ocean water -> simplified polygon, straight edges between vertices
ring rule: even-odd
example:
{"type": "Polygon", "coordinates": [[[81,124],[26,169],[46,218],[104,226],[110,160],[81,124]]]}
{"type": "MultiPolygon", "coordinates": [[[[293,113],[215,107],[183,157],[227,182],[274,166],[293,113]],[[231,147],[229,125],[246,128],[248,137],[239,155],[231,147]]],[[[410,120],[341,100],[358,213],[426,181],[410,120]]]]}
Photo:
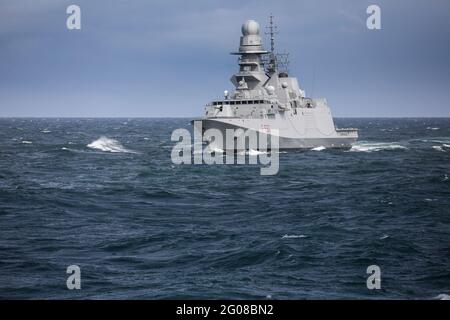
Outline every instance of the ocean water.
{"type": "Polygon", "coordinates": [[[253,299],[446,299],[450,291],[450,119],[336,119],[337,126],[360,128],[360,140],[350,151],[319,149],[280,153],[280,170],[277,176],[261,176],[259,165],[173,165],[170,158],[172,129],[189,127],[189,119],[0,119],[0,298],[49,299],[160,299],[164,298],[253,299]],[[67,290],[66,267],[77,264],[81,269],[81,290],[67,290]],[[381,268],[381,290],[367,290],[367,268],[372,264],[381,268]]]}

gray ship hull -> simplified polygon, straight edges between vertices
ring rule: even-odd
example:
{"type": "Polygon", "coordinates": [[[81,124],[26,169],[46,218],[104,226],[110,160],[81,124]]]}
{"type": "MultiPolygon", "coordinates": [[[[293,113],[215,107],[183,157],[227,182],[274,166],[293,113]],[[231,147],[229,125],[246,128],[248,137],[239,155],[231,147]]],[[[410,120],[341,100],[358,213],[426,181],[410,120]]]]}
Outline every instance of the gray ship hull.
{"type": "Polygon", "coordinates": [[[251,131],[258,132],[262,138],[269,142],[270,149],[270,136],[272,134],[265,129],[269,128],[275,128],[278,130],[279,150],[294,149],[311,149],[315,148],[340,149],[350,149],[356,141],[358,137],[356,129],[334,129],[326,134],[321,133],[320,131],[312,128],[308,129],[297,127],[291,122],[291,126],[279,127],[278,121],[262,121],[258,119],[246,119],[247,121],[240,119],[202,119],[192,120],[201,122],[202,129],[206,142],[211,140],[208,134],[208,129],[219,129],[224,139],[221,146],[217,146],[211,145],[211,147],[215,147],[226,150],[225,138],[227,129],[235,130],[242,129],[245,131],[251,131]]]}

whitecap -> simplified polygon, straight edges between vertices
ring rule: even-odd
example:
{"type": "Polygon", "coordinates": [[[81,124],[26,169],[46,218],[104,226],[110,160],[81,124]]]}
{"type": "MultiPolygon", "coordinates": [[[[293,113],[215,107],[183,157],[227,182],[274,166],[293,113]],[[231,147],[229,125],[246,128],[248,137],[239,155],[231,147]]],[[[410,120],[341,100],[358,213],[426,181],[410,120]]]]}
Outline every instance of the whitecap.
{"type": "Polygon", "coordinates": [[[389,238],[389,235],[384,235],[379,238],[381,240],[383,240],[389,238]]]}
{"type": "Polygon", "coordinates": [[[137,153],[122,146],[122,144],[118,141],[114,139],[108,138],[104,136],[103,136],[98,139],[94,141],[87,145],[87,147],[107,152],[116,153],[137,153]]]}
{"type": "Polygon", "coordinates": [[[248,152],[248,155],[251,156],[256,156],[262,154],[267,154],[267,152],[265,152],[257,150],[250,149],[248,152]]]}
{"type": "Polygon", "coordinates": [[[323,146],[319,146],[314,148],[310,149],[313,151],[321,151],[327,149],[323,146]]]}
{"type": "Polygon", "coordinates": [[[448,148],[450,148],[450,144],[443,144],[443,147],[448,148]]]}
{"type": "Polygon", "coordinates": [[[194,155],[207,153],[208,154],[212,153],[221,154],[225,154],[225,152],[223,149],[208,145],[210,146],[205,147],[207,148],[203,148],[203,146],[194,147],[193,153],[194,155]]]}
{"type": "Polygon", "coordinates": [[[432,148],[438,151],[445,152],[445,151],[442,146],[432,146],[432,148]]]}
{"type": "Polygon", "coordinates": [[[257,156],[263,154],[269,154],[269,152],[267,151],[262,151],[251,149],[249,150],[245,150],[237,152],[238,155],[243,156],[247,156],[245,155],[252,156],[257,156]]]}
{"type": "Polygon", "coordinates": [[[51,131],[47,129],[45,129],[40,132],[42,133],[51,133],[51,131]]]}
{"type": "Polygon", "coordinates": [[[212,148],[210,148],[210,150],[216,153],[224,153],[224,150],[220,148],[214,147],[212,148]]]}
{"type": "Polygon", "coordinates": [[[434,298],[434,299],[443,300],[450,300],[450,295],[448,294],[440,294],[435,297],[434,298]]]}
{"type": "MultiPolygon", "coordinates": [[[[204,150],[204,152],[202,149],[202,152],[197,151],[194,151],[194,154],[203,153],[203,152],[208,153],[224,153],[224,150],[220,148],[214,146],[208,145],[204,150]]],[[[195,150],[195,148],[193,149],[195,150]]]]}
{"type": "Polygon", "coordinates": [[[359,143],[356,143],[351,147],[350,151],[355,152],[369,152],[385,150],[404,150],[408,148],[404,146],[394,142],[390,143],[376,142],[357,142],[359,143]]]}
{"type": "Polygon", "coordinates": [[[450,144],[450,138],[446,137],[441,137],[443,138],[438,137],[440,138],[436,138],[429,140],[421,140],[424,142],[430,142],[444,144],[450,144]]]}
{"type": "Polygon", "coordinates": [[[290,235],[286,234],[282,236],[282,239],[286,239],[301,238],[306,238],[306,236],[302,234],[300,235],[290,235]]]}
{"type": "Polygon", "coordinates": [[[32,144],[32,142],[30,141],[24,140],[23,139],[22,144],[32,144]]]}
{"type": "Polygon", "coordinates": [[[438,130],[441,128],[435,127],[428,127],[425,129],[430,130],[438,130]]]}

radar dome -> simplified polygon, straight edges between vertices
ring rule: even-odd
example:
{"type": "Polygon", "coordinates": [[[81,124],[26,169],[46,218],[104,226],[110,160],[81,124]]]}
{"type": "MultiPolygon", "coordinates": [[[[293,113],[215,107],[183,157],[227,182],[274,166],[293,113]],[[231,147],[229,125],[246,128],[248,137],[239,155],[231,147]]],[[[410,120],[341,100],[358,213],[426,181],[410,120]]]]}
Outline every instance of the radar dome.
{"type": "Polygon", "coordinates": [[[242,26],[242,33],[244,36],[253,35],[259,35],[260,27],[258,23],[256,21],[252,20],[247,20],[242,26]]]}
{"type": "Polygon", "coordinates": [[[266,87],[266,89],[269,95],[273,95],[275,91],[275,88],[272,86],[270,85],[266,87]]]}

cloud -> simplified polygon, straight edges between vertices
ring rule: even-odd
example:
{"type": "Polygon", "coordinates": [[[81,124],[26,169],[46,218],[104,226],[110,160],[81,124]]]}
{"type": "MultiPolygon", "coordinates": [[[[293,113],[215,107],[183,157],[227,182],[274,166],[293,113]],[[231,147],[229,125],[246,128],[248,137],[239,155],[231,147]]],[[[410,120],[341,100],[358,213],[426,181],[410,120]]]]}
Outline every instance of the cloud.
{"type": "MultiPolygon", "coordinates": [[[[373,110],[366,110],[360,106],[376,87],[378,96],[390,94],[389,104],[396,106],[396,112],[410,113],[411,105],[405,105],[401,95],[408,91],[421,92],[424,81],[429,88],[443,88],[450,85],[450,44],[448,40],[450,33],[450,2],[434,0],[394,1],[378,0],[382,10],[382,31],[370,32],[365,28],[366,7],[373,2],[366,0],[323,0],[307,1],[285,0],[278,1],[250,0],[244,2],[236,0],[221,1],[199,0],[194,1],[132,0],[101,1],[5,0],[0,3],[0,115],[12,115],[18,112],[36,114],[35,105],[40,104],[39,114],[73,115],[81,110],[90,116],[96,115],[121,114],[128,111],[141,115],[169,115],[180,114],[199,114],[204,103],[221,95],[223,89],[232,89],[228,79],[237,68],[235,57],[228,54],[239,46],[240,26],[247,19],[254,19],[260,22],[263,31],[269,14],[273,12],[280,31],[276,38],[276,49],[287,49],[291,54],[291,70],[309,90],[315,86],[315,93],[324,96],[346,114],[373,114],[373,110]],[[82,31],[70,31],[66,29],[66,7],[74,2],[82,9],[82,31]],[[81,106],[91,106],[94,100],[98,107],[77,108],[72,104],[61,103],[65,97],[81,106]],[[170,96],[170,107],[156,109],[155,104],[164,104],[170,96]],[[149,100],[156,103],[149,107],[149,100]]],[[[445,113],[436,104],[450,99],[448,90],[433,90],[433,101],[427,111],[445,113]]],[[[385,105],[375,108],[380,115],[392,113],[385,105]]]]}

